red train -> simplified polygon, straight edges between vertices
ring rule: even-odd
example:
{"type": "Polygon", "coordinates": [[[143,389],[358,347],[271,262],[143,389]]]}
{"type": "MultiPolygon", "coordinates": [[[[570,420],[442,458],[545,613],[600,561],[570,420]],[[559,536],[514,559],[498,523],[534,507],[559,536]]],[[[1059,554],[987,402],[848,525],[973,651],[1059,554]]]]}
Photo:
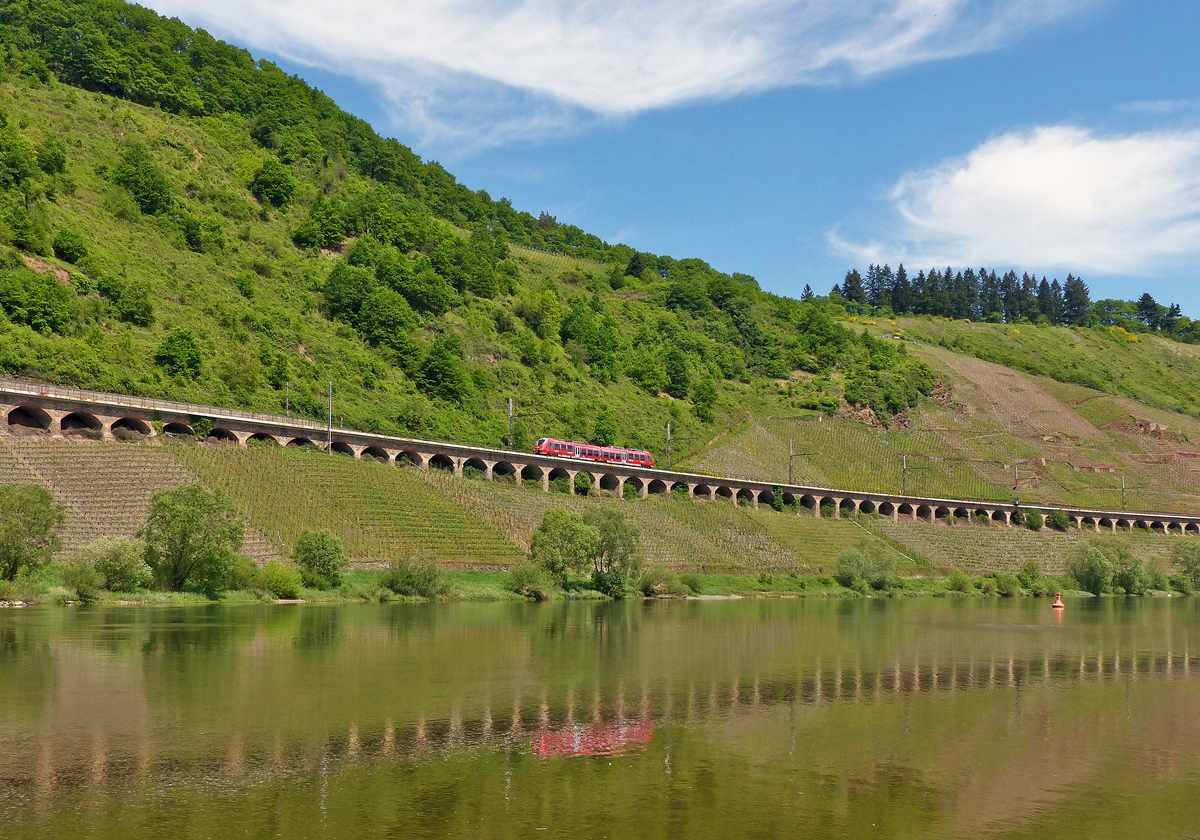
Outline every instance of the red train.
{"type": "Polygon", "coordinates": [[[603,447],[586,443],[567,441],[549,438],[538,439],[535,449],[536,454],[574,458],[595,462],[621,464],[651,468],[656,465],[653,456],[646,451],[613,447],[603,447]]]}

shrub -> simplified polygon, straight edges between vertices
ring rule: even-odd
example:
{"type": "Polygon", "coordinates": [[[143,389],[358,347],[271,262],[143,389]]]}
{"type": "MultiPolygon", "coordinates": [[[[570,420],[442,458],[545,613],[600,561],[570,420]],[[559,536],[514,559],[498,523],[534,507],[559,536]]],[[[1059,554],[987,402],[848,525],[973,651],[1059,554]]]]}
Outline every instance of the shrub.
{"type": "Polygon", "coordinates": [[[1098,596],[1111,589],[1114,571],[1113,563],[1100,548],[1086,540],[1075,548],[1068,560],[1068,571],[1082,589],[1098,596]]]}
{"type": "Polygon", "coordinates": [[[1045,522],[1044,516],[1039,511],[1032,511],[1024,515],[1026,525],[1030,530],[1037,531],[1041,530],[1045,522]]]}
{"type": "Polygon", "coordinates": [[[277,207],[282,207],[292,200],[295,194],[296,184],[289,172],[277,158],[272,156],[267,158],[256,172],[250,184],[250,192],[261,202],[268,202],[277,207]]]}
{"type": "Polygon", "coordinates": [[[553,582],[547,572],[539,566],[530,562],[526,562],[515,565],[508,574],[505,585],[508,590],[538,601],[543,601],[549,598],[553,582]]]}
{"type": "Polygon", "coordinates": [[[701,594],[701,589],[702,585],[699,576],[695,574],[685,574],[680,577],[680,581],[694,594],[701,594]]]}
{"type": "Polygon", "coordinates": [[[1177,570],[1177,576],[1181,579],[1186,578],[1189,582],[1189,591],[1193,591],[1200,586],[1200,541],[1189,539],[1184,541],[1180,541],[1173,545],[1170,557],[1172,566],[1177,570]]]}
{"type": "Polygon", "coordinates": [[[635,500],[639,498],[639,492],[637,487],[631,482],[623,484],[622,494],[624,499],[629,500],[635,500]]]}
{"type": "Polygon", "coordinates": [[[594,565],[600,539],[599,529],[585,523],[582,515],[559,509],[549,509],[530,540],[532,561],[545,570],[558,585],[564,585],[569,571],[581,571],[594,565]]]}
{"type": "Polygon", "coordinates": [[[399,595],[433,598],[443,594],[446,588],[441,571],[436,562],[431,560],[421,560],[416,562],[401,560],[384,568],[379,577],[380,585],[399,595]]]}
{"type": "Polygon", "coordinates": [[[259,570],[257,565],[249,558],[241,555],[233,557],[226,574],[225,583],[225,588],[229,590],[242,591],[250,590],[254,587],[255,579],[259,570]]]}
{"type": "Polygon", "coordinates": [[[74,265],[87,256],[89,252],[85,241],[81,235],[67,228],[62,228],[56,234],[52,245],[55,256],[74,265]]]}
{"type": "Polygon", "coordinates": [[[461,404],[468,393],[469,383],[461,344],[454,335],[438,337],[429,346],[418,368],[415,378],[417,385],[426,395],[440,399],[453,404],[461,404]]]}
{"type": "Polygon", "coordinates": [[[158,583],[165,588],[178,591],[188,585],[212,594],[223,586],[237,549],[241,546],[244,524],[223,492],[211,493],[198,483],[191,485],[158,492],[152,498],[149,517],[140,534],[146,541],[146,559],[158,583]]]}
{"type": "Polygon", "coordinates": [[[688,593],[689,589],[674,572],[659,566],[651,566],[642,573],[638,582],[638,588],[645,597],[685,597],[688,593]]]}
{"type": "Polygon", "coordinates": [[[986,596],[995,596],[998,592],[998,587],[996,581],[992,578],[984,578],[980,583],[980,591],[986,596]]]}
{"type": "Polygon", "coordinates": [[[0,578],[13,581],[22,570],[36,571],[49,562],[53,555],[62,545],[57,534],[64,518],[63,507],[55,502],[50,491],[39,485],[0,485],[0,578]]]}
{"type": "Polygon", "coordinates": [[[96,539],[84,546],[79,553],[78,558],[90,562],[101,576],[104,588],[114,592],[131,592],[151,586],[153,574],[144,559],[145,547],[140,541],[126,537],[96,539]]]}
{"type": "Polygon", "coordinates": [[[77,558],[62,563],[59,567],[60,576],[66,588],[73,590],[79,599],[85,601],[93,600],[97,592],[103,584],[103,578],[92,563],[85,559],[77,558]]]}
{"type": "Polygon", "coordinates": [[[173,202],[171,187],[167,178],[159,168],[146,148],[140,144],[135,144],[127,149],[123,156],[122,161],[114,171],[114,182],[129,191],[142,213],[150,215],[159,214],[170,208],[173,202]]]}
{"type": "Polygon", "coordinates": [[[159,345],[154,354],[154,362],[164,368],[169,374],[189,380],[194,379],[200,375],[202,367],[202,359],[199,346],[192,332],[185,328],[178,328],[171,331],[159,345]]]}
{"type": "Polygon", "coordinates": [[[71,321],[73,293],[51,275],[45,275],[23,268],[0,272],[0,306],[9,319],[41,332],[59,332],[71,321]]]}
{"type": "Polygon", "coordinates": [[[1114,589],[1119,588],[1129,595],[1143,595],[1154,587],[1152,577],[1141,558],[1134,554],[1124,546],[1112,546],[1109,555],[1114,568],[1113,575],[1113,583],[1114,589]]]}
{"type": "Polygon", "coordinates": [[[302,570],[308,573],[305,583],[313,588],[323,589],[331,586],[335,588],[341,586],[343,571],[347,563],[340,539],[329,530],[305,530],[297,540],[294,552],[296,562],[302,570]]]}
{"type": "Polygon", "coordinates": [[[861,591],[870,588],[877,590],[886,590],[895,586],[897,581],[894,569],[894,558],[886,548],[876,543],[863,543],[856,549],[846,549],[839,554],[837,580],[844,586],[861,591]]]}
{"type": "Polygon", "coordinates": [[[549,483],[551,491],[564,494],[570,494],[571,490],[571,485],[569,479],[560,477],[560,478],[551,479],[549,483]]]}
{"type": "Polygon", "coordinates": [[[577,495],[586,496],[588,495],[593,485],[593,480],[591,474],[586,471],[581,470],[575,476],[574,481],[575,491],[577,495]]]}
{"type": "Polygon", "coordinates": [[[1034,583],[1043,577],[1041,567],[1037,560],[1033,558],[1028,558],[1016,575],[1021,585],[1027,588],[1033,587],[1034,583]]]}
{"type": "Polygon", "coordinates": [[[952,571],[947,580],[947,588],[950,590],[965,593],[969,593],[973,591],[973,586],[970,578],[960,570],[956,569],[952,571]]]}
{"type": "Polygon", "coordinates": [[[1062,532],[1068,530],[1073,524],[1072,520],[1068,514],[1061,510],[1055,510],[1045,517],[1045,524],[1054,530],[1062,532]]]}
{"type": "Polygon", "coordinates": [[[1012,574],[1004,573],[996,576],[996,585],[999,592],[1003,597],[1014,597],[1021,594],[1021,585],[1019,579],[1012,574]]]}
{"type": "Polygon", "coordinates": [[[272,560],[259,570],[254,579],[254,589],[273,594],[276,598],[287,599],[293,599],[299,596],[302,586],[302,579],[299,569],[294,565],[272,560]]]}
{"type": "Polygon", "coordinates": [[[628,585],[627,577],[623,570],[615,568],[602,571],[598,569],[594,570],[591,579],[592,587],[597,591],[616,599],[621,599],[625,596],[628,585]]]}

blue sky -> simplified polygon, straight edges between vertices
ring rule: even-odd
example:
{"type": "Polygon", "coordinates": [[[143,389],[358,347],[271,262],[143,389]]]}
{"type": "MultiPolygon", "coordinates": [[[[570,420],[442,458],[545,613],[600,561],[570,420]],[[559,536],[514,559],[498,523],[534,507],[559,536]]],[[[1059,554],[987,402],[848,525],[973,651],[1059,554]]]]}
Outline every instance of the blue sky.
{"type": "Polygon", "coordinates": [[[1134,297],[1146,290],[1200,318],[1200,289],[1194,281],[1200,249],[1200,81],[1193,48],[1200,34],[1200,3],[1117,0],[582,0],[398,0],[293,0],[151,0],[150,5],[275,60],[427,158],[438,159],[467,184],[645,251],[703,258],[722,270],[752,273],[768,289],[797,296],[806,283],[824,293],[850,268],[877,261],[914,269],[949,265],[1025,270],[1062,278],[1071,270],[1088,281],[1094,297],[1134,297]]]}

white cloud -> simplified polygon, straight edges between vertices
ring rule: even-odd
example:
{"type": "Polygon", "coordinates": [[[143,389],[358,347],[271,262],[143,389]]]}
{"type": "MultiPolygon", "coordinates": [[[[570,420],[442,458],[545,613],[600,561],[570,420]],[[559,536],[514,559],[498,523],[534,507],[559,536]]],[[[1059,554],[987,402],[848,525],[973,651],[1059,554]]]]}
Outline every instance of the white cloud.
{"type": "Polygon", "coordinates": [[[918,265],[972,265],[1025,266],[1038,269],[1057,267],[1104,274],[1152,274],[1200,253],[1200,131],[1165,131],[1103,138],[1078,127],[1060,126],[1007,134],[982,144],[965,157],[901,178],[888,194],[897,220],[890,234],[866,245],[853,244],[832,231],[828,238],[837,249],[867,261],[902,261],[918,265]]]}
{"type": "Polygon", "coordinates": [[[489,0],[148,0],[151,7],[239,43],[295,61],[349,75],[380,88],[402,119],[414,120],[429,133],[496,141],[523,134],[535,136],[595,115],[618,116],[702,98],[727,96],[784,85],[821,84],[847,77],[861,77],[920,62],[986,50],[1094,0],[489,0]]]}

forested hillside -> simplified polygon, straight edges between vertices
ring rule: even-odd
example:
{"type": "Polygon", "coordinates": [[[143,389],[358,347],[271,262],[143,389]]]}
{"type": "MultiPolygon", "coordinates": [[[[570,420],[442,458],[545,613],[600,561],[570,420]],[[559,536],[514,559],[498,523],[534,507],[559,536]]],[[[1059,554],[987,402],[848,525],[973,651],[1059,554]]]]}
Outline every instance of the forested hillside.
{"type": "Polygon", "coordinates": [[[676,452],[697,448],[748,409],[800,407],[834,412],[846,399],[887,421],[933,390],[935,377],[899,343],[870,337],[836,320],[845,310],[828,302],[802,302],[764,293],[750,276],[717,272],[700,260],[659,257],[608,244],[543,214],[538,218],[458,184],[450,174],[337,108],[327,97],[250,54],[138,7],[110,0],[23,0],[0,5],[4,76],[0,88],[0,236],[9,247],[0,277],[0,369],[13,374],[136,394],[323,417],[327,381],[333,381],[335,419],[359,428],[493,444],[506,442],[506,398],[516,399],[516,446],[545,433],[641,446],[663,454],[666,423],[673,424],[676,452]]]}

